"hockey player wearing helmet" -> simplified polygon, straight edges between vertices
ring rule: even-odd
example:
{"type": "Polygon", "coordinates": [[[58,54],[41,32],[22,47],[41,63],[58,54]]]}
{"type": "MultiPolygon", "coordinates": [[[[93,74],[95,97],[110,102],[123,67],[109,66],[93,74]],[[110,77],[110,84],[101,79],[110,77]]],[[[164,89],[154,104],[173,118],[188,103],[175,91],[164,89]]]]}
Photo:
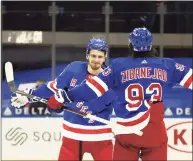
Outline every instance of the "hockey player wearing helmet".
{"type": "MultiPolygon", "coordinates": [[[[114,155],[113,160],[130,160],[137,161],[140,155],[141,160],[144,161],[154,160],[167,161],[167,143],[168,139],[163,118],[164,120],[164,105],[162,99],[157,100],[148,101],[148,105],[143,104],[140,106],[149,106],[147,112],[149,119],[147,118],[148,122],[145,127],[142,128],[143,135],[139,136],[132,134],[122,134],[116,136],[116,141],[114,149],[114,155]]],[[[158,54],[152,43],[153,39],[151,32],[145,28],[135,28],[129,35],[129,47],[132,54],[133,59],[133,64],[135,69],[148,66],[148,67],[155,68],[160,66],[160,59],[157,61],[158,54]],[[156,63],[158,63],[159,65],[156,66],[156,63]]],[[[131,81],[134,86],[133,90],[139,90],[141,89],[134,85],[140,84],[144,90],[148,83],[148,86],[151,81],[153,85],[161,81],[160,80],[146,81],[139,81],[137,78],[135,81],[131,81]]],[[[161,88],[155,86],[155,88],[150,89],[152,94],[155,93],[155,95],[162,94],[163,90],[161,85],[161,88]],[[158,88],[157,92],[154,91],[158,88]]],[[[133,101],[138,101],[138,98],[131,100],[133,110],[136,106],[137,107],[133,101]]],[[[136,97],[143,95],[144,98],[147,97],[147,88],[145,93],[136,95],[136,97]]],[[[138,113],[138,115],[143,112],[139,112],[140,107],[139,109],[132,111],[138,113]]],[[[135,97],[133,92],[131,92],[132,97],[135,97]]],[[[146,116],[144,114],[142,117],[146,116]]]]}
{"type": "Polygon", "coordinates": [[[138,161],[139,155],[143,161],[151,160],[156,161],[156,160],[165,161],[167,160],[167,144],[168,140],[164,120],[164,95],[167,91],[170,88],[174,85],[178,84],[186,88],[192,89],[192,70],[191,68],[175,62],[173,59],[163,58],[158,58],[156,53],[153,48],[152,43],[153,38],[151,32],[146,28],[136,28],[129,34],[129,46],[131,47],[132,57],[124,58],[118,58],[113,60],[110,66],[106,68],[103,72],[92,78],[87,80],[86,83],[79,86],[67,92],[67,93],[70,98],[84,100],[89,100],[103,95],[110,89],[114,90],[117,95],[117,101],[114,110],[117,118],[117,123],[124,125],[127,130],[118,131],[113,129],[116,136],[114,149],[113,160],[127,160],[138,161]],[[142,137],[132,133],[137,130],[141,130],[143,133],[142,137]]]}
{"type": "MultiPolygon", "coordinates": [[[[48,105],[50,109],[57,112],[61,112],[60,107],[64,105],[83,112],[88,112],[103,118],[109,120],[111,115],[115,98],[115,94],[113,91],[107,92],[107,94],[99,98],[87,102],[83,100],[79,102],[68,103],[72,101],[68,99],[63,105],[63,101],[62,97],[65,97],[66,93],[64,90],[70,90],[76,86],[80,85],[87,79],[98,74],[103,71],[103,65],[105,61],[108,49],[108,46],[104,39],[97,38],[93,38],[89,41],[86,52],[86,56],[87,62],[76,61],[69,64],[59,76],[53,81],[51,81],[46,85],[40,87],[36,90],[32,91],[31,94],[41,97],[45,98],[49,98],[48,105]],[[110,100],[106,98],[110,98],[110,100]]],[[[109,126],[93,120],[89,120],[73,113],[67,112],[69,111],[64,111],[62,135],[63,135],[62,142],[58,159],[59,161],[66,160],[82,160],[84,153],[91,153],[92,157],[96,160],[112,160],[112,155],[113,149],[112,140],[113,136],[111,127],[109,126]]],[[[16,99],[12,99],[12,105],[19,108],[26,103],[21,102],[20,104],[18,96],[16,99]]]]}

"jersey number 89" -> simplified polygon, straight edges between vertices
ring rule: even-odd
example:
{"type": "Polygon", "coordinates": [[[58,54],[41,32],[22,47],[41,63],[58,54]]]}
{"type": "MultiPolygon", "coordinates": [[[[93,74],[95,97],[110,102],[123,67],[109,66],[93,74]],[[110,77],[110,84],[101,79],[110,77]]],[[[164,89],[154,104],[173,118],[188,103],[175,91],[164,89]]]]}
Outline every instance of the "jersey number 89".
{"type": "Polygon", "coordinates": [[[160,83],[152,83],[144,90],[143,86],[141,84],[137,83],[133,84],[131,84],[126,88],[125,93],[125,100],[129,103],[126,105],[126,109],[129,111],[134,111],[138,109],[142,104],[144,100],[144,95],[146,95],[150,94],[151,96],[150,102],[151,101],[161,101],[162,99],[162,85],[161,87],[160,83]],[[156,94],[152,94],[155,92],[156,90],[156,94]]]}

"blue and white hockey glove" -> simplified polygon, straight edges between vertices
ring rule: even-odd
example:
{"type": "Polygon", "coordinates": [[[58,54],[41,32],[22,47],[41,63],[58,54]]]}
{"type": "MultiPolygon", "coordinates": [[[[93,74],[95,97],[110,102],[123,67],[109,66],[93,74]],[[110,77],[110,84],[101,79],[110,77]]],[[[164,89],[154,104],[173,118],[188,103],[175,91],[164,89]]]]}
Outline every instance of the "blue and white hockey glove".
{"type": "Polygon", "coordinates": [[[72,102],[68,96],[65,90],[60,89],[56,92],[55,93],[55,94],[49,98],[48,103],[49,108],[53,109],[51,110],[56,110],[61,108],[63,105],[63,104],[67,102],[70,103],[72,102]]]}
{"type": "MultiPolygon", "coordinates": [[[[11,105],[16,108],[20,108],[24,107],[29,103],[30,103],[31,100],[25,96],[19,94],[13,93],[11,96],[11,105]]],[[[23,91],[26,93],[31,94],[33,90],[34,89],[28,88],[27,88],[23,91]]]]}

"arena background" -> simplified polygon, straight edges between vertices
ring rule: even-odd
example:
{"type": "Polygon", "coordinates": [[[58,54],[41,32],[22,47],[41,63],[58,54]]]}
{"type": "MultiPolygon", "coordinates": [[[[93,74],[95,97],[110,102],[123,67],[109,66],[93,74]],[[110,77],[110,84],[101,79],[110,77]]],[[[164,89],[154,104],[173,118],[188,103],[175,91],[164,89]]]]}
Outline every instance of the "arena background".
{"type": "MultiPolygon", "coordinates": [[[[128,34],[133,28],[145,26],[153,33],[153,42],[159,53],[160,57],[169,57],[174,58],[178,62],[192,67],[193,47],[193,2],[162,2],[158,1],[146,2],[64,2],[44,2],[32,1],[34,2],[16,1],[9,2],[4,1],[1,3],[2,15],[2,81],[2,106],[1,110],[2,122],[2,160],[56,160],[58,155],[61,142],[61,135],[60,131],[62,123],[62,115],[55,115],[51,116],[47,110],[45,105],[40,104],[24,108],[19,110],[10,106],[10,93],[5,79],[4,66],[5,62],[9,61],[13,62],[16,85],[22,90],[27,86],[35,86],[37,81],[48,81],[56,77],[68,63],[77,60],[85,61],[85,53],[87,44],[89,39],[94,36],[102,37],[106,39],[110,48],[106,64],[110,64],[112,59],[119,57],[125,57],[129,55],[128,46],[128,34]],[[9,134],[15,130],[14,136],[9,134]],[[14,141],[20,137],[21,141],[14,141]]],[[[192,92],[177,85],[165,94],[165,119],[168,130],[169,141],[168,148],[168,160],[192,160],[192,92]]],[[[115,117],[113,113],[112,119],[115,117]]]]}

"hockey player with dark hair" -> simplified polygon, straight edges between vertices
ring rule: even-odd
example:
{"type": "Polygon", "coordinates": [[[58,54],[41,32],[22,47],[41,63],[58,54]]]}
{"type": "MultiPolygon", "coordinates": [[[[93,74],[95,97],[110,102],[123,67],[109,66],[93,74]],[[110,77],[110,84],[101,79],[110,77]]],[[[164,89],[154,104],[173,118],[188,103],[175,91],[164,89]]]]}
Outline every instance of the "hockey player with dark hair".
{"type": "MultiPolygon", "coordinates": [[[[82,83],[87,79],[96,75],[103,71],[103,68],[108,51],[108,47],[106,41],[102,39],[98,38],[94,38],[89,41],[87,48],[86,55],[88,62],[84,62],[76,61],[69,64],[64,70],[55,80],[50,82],[46,85],[44,84],[34,91],[30,90],[25,90],[25,92],[41,97],[45,98],[49,98],[48,105],[52,111],[61,112],[60,107],[64,105],[83,112],[95,114],[99,117],[109,120],[112,113],[113,105],[115,101],[116,97],[115,93],[111,90],[101,97],[93,99],[88,102],[83,101],[70,103],[71,101],[64,95],[66,94],[65,90],[70,90],[76,86],[80,85],[82,83]],[[67,101],[63,105],[64,97],[67,101]]],[[[81,160],[85,152],[90,153],[95,160],[112,160],[112,153],[113,147],[112,143],[113,135],[111,127],[102,123],[93,120],[89,120],[73,113],[67,112],[69,111],[64,111],[63,129],[62,133],[63,135],[63,139],[58,160],[60,161],[65,160],[81,160]]],[[[12,99],[12,105],[19,108],[26,104],[29,100],[23,96],[19,96],[12,99]]]]}
{"type": "Polygon", "coordinates": [[[163,58],[158,58],[156,53],[152,46],[152,35],[148,29],[144,28],[135,28],[129,36],[129,42],[132,49],[133,58],[118,58],[114,60],[110,66],[106,68],[103,72],[87,80],[86,83],[74,88],[67,92],[70,99],[81,100],[87,101],[101,96],[111,89],[115,91],[117,95],[117,102],[114,109],[117,117],[117,123],[125,126],[127,130],[123,131],[119,131],[115,130],[116,138],[113,157],[114,160],[127,160],[138,161],[139,153],[141,153],[141,159],[145,161],[150,160],[154,160],[167,161],[167,144],[168,140],[164,122],[164,103],[163,96],[167,89],[177,84],[187,88],[192,89],[192,69],[181,64],[176,63],[173,59],[163,58]],[[137,130],[141,130],[144,134],[140,136],[131,133],[137,130]]]}

